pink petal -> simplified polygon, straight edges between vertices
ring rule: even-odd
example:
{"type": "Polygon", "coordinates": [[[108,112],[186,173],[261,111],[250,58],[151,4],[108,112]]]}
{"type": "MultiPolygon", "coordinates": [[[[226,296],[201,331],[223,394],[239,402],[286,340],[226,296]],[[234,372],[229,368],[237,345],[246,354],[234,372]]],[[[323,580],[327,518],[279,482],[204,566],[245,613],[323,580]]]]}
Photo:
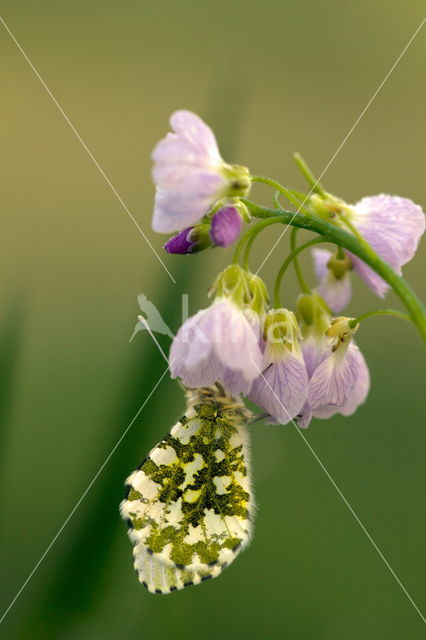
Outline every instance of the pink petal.
{"type": "MultiPolygon", "coordinates": [[[[409,199],[382,194],[377,196],[363,198],[354,207],[354,217],[353,222],[359,231],[376,252],[385,260],[399,273],[402,266],[412,259],[417,248],[419,240],[425,229],[425,217],[421,208],[409,199]]],[[[358,258],[350,254],[354,268],[370,288],[382,298],[389,287],[375,272],[358,258]]]]}
{"type": "Polygon", "coordinates": [[[327,265],[331,257],[332,257],[332,253],[328,250],[315,248],[311,251],[312,255],[314,264],[314,269],[317,279],[321,284],[325,279],[329,270],[327,265]]]}
{"type": "Polygon", "coordinates": [[[196,114],[188,110],[178,110],[173,113],[170,119],[170,123],[173,129],[180,135],[189,142],[202,153],[209,157],[213,163],[219,163],[222,161],[215,136],[210,127],[196,114]]]}
{"type": "Polygon", "coordinates": [[[308,387],[308,379],[305,365],[302,360],[289,353],[279,360],[269,365],[255,381],[248,397],[271,416],[273,422],[280,424],[286,424],[299,413],[306,400],[308,387]]]}
{"type": "Polygon", "coordinates": [[[323,361],[314,372],[309,384],[308,400],[309,406],[313,411],[330,405],[339,406],[345,405],[355,385],[359,369],[359,360],[356,355],[358,349],[352,342],[343,354],[338,350],[323,361]]]}
{"type": "Polygon", "coordinates": [[[172,377],[180,377],[187,387],[198,387],[211,384],[219,380],[234,394],[248,393],[252,383],[259,373],[262,358],[257,338],[243,311],[239,309],[228,299],[218,299],[208,308],[200,311],[184,323],[173,341],[170,354],[170,369],[172,377]]]}
{"type": "Polygon", "coordinates": [[[370,378],[369,371],[362,353],[358,350],[357,355],[359,362],[359,370],[355,385],[346,402],[343,406],[333,406],[331,405],[315,410],[314,415],[316,418],[323,419],[327,419],[336,414],[339,413],[345,416],[352,415],[360,405],[364,403],[368,394],[370,387],[370,378]]]}

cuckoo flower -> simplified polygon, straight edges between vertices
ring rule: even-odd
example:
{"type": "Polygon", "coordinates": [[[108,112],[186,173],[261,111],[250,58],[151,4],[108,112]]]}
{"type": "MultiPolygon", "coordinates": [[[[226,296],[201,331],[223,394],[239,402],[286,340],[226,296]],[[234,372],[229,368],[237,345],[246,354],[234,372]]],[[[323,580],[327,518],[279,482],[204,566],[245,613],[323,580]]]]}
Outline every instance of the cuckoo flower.
{"type": "Polygon", "coordinates": [[[249,274],[236,265],[230,265],[217,279],[214,285],[216,299],[210,307],[202,310],[187,320],[180,329],[172,344],[170,355],[170,368],[172,377],[179,377],[186,386],[193,388],[214,384],[218,380],[233,394],[248,393],[254,380],[258,375],[261,364],[262,356],[259,345],[257,329],[261,316],[252,296],[249,274]]]}
{"type": "Polygon", "coordinates": [[[294,314],[286,309],[270,310],[265,321],[263,351],[262,372],[255,381],[249,394],[249,398],[268,413],[270,422],[282,424],[286,424],[300,412],[307,398],[308,386],[308,377],[300,345],[301,333],[294,314]]]}
{"type": "Polygon", "coordinates": [[[249,172],[247,168],[228,164],[221,157],[215,137],[211,129],[194,113],[184,110],[173,112],[169,122],[174,132],[169,134],[157,144],[152,154],[154,165],[152,176],[157,187],[152,225],[155,232],[165,233],[180,230],[195,224],[205,215],[216,201],[223,197],[232,197],[247,194],[250,186],[249,172]]]}
{"type": "Polygon", "coordinates": [[[349,318],[342,317],[331,320],[317,294],[305,294],[299,297],[298,312],[301,317],[304,338],[302,348],[309,379],[308,395],[305,404],[297,418],[298,426],[307,428],[313,416],[321,419],[330,417],[336,413],[351,415],[365,400],[369,390],[370,383],[369,372],[364,357],[352,339],[354,330],[349,327],[349,318]],[[323,329],[328,325],[327,331],[323,329]]]}
{"type": "MultiPolygon", "coordinates": [[[[311,207],[320,216],[333,219],[347,229],[347,223],[352,224],[378,255],[392,266],[400,274],[402,266],[411,260],[415,253],[419,240],[425,229],[425,218],[422,208],[409,199],[384,194],[364,198],[354,205],[349,205],[335,197],[328,194],[324,197],[315,194],[310,200],[311,207]]],[[[353,268],[366,283],[378,296],[383,297],[390,286],[359,258],[348,252],[353,268]]]]}

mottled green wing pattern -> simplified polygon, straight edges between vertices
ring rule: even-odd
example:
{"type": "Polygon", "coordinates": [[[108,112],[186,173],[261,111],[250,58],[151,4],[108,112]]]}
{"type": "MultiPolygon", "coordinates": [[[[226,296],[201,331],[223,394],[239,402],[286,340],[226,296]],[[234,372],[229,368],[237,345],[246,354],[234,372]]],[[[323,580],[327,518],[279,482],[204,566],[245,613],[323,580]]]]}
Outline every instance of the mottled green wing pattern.
{"type": "Polygon", "coordinates": [[[219,575],[222,571],[250,541],[254,502],[250,489],[247,421],[250,414],[242,404],[215,387],[207,387],[194,391],[188,391],[188,408],[185,415],[150,453],[144,462],[126,481],[126,496],[120,507],[122,516],[128,523],[130,537],[134,545],[134,565],[140,580],[151,593],[168,593],[219,575]]]}

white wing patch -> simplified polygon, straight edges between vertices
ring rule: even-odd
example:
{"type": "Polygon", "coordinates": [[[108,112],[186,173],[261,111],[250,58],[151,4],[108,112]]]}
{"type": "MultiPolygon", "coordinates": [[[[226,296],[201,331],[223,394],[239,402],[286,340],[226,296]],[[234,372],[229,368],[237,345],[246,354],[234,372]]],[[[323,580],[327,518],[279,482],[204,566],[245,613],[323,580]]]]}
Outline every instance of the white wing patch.
{"type": "Polygon", "coordinates": [[[140,581],[152,593],[168,593],[217,576],[250,541],[252,526],[251,520],[254,506],[250,488],[248,440],[246,425],[249,413],[242,404],[214,387],[189,392],[189,405],[186,414],[150,453],[139,469],[130,475],[126,482],[126,496],[120,507],[122,517],[128,522],[130,538],[134,544],[134,565],[140,581]]]}

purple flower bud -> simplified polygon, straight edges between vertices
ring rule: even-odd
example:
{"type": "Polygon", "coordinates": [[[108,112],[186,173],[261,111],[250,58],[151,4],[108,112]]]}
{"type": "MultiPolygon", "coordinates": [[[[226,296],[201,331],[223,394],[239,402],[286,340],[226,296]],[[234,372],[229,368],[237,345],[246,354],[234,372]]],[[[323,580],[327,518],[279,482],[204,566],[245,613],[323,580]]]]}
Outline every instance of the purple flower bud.
{"type": "Polygon", "coordinates": [[[213,217],[211,225],[210,235],[214,244],[223,247],[227,247],[235,241],[240,233],[242,224],[242,219],[236,207],[232,206],[225,206],[220,209],[213,217]]]}
{"type": "Polygon", "coordinates": [[[193,248],[194,244],[190,239],[191,233],[194,227],[188,227],[170,238],[163,246],[166,251],[171,254],[184,254],[191,253],[193,248]]]}
{"type": "Polygon", "coordinates": [[[194,227],[189,227],[181,231],[169,239],[163,247],[168,253],[175,254],[184,254],[195,253],[204,249],[211,245],[211,241],[209,235],[209,229],[208,225],[198,225],[194,227]]]}

